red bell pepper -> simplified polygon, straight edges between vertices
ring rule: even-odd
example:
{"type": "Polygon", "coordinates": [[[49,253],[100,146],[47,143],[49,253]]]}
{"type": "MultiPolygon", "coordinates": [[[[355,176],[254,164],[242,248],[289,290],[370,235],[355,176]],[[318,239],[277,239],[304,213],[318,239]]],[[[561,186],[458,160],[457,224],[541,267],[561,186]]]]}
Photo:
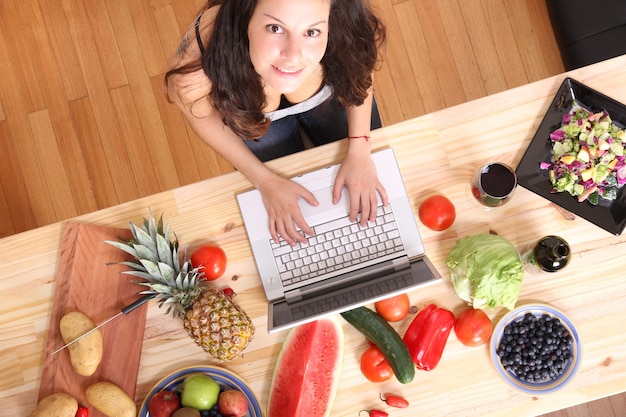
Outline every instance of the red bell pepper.
{"type": "Polygon", "coordinates": [[[454,314],[448,310],[438,307],[434,304],[429,304],[421,310],[413,320],[405,333],[403,340],[407,346],[412,359],[418,369],[429,371],[435,368],[441,358],[446,343],[451,330],[454,324],[455,318],[454,314]]]}

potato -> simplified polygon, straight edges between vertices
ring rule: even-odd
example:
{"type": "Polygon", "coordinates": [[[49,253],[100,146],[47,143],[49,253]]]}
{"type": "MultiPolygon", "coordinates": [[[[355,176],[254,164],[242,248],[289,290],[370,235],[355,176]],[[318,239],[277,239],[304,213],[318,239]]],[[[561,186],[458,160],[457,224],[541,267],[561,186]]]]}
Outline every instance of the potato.
{"type": "MultiPolygon", "coordinates": [[[[103,355],[103,340],[100,331],[96,330],[68,347],[71,362],[73,367],[78,374],[85,376],[90,376],[95,373],[99,365],[103,355]]],[[[74,311],[66,314],[61,318],[59,327],[63,339],[65,343],[69,343],[95,327],[94,323],[84,314],[78,311],[74,311]]]]}
{"type": "Polygon", "coordinates": [[[69,394],[61,393],[56,393],[43,398],[38,404],[36,408],[28,417],[74,417],[78,409],[78,403],[76,399],[69,394]]]}
{"type": "Polygon", "coordinates": [[[88,401],[97,409],[109,417],[135,417],[137,412],[136,406],[134,402],[121,388],[114,384],[109,382],[97,382],[86,389],[85,393],[88,401]]]}

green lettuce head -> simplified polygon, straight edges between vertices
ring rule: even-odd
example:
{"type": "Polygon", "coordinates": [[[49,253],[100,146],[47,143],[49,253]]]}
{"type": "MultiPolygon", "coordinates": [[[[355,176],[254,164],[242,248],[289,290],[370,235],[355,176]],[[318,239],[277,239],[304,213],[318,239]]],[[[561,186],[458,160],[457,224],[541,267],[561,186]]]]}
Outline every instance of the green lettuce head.
{"type": "Polygon", "coordinates": [[[459,239],[450,253],[446,261],[451,273],[451,279],[457,296],[471,304],[475,309],[493,309],[498,306],[503,306],[511,310],[517,301],[524,275],[522,263],[517,249],[509,242],[500,236],[488,234],[477,234],[459,239]]]}

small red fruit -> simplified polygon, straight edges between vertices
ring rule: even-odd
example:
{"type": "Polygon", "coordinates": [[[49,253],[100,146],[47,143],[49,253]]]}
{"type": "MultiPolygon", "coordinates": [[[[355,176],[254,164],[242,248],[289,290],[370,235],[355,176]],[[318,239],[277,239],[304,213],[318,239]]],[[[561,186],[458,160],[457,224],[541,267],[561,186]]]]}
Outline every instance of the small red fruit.
{"type": "Polygon", "coordinates": [[[226,269],[227,260],[225,252],[218,246],[209,244],[205,244],[196,249],[191,256],[191,263],[194,268],[201,268],[201,272],[204,272],[204,279],[211,281],[218,279],[223,275],[226,269]]]}
{"type": "Polygon", "coordinates": [[[88,408],[83,406],[80,406],[77,411],[75,415],[75,417],[88,417],[88,408]]]}
{"type": "Polygon", "coordinates": [[[226,417],[242,417],[248,412],[248,403],[244,394],[236,390],[230,389],[222,392],[218,398],[218,404],[219,412],[226,417]]]}
{"type": "Polygon", "coordinates": [[[404,398],[396,395],[387,395],[386,398],[382,398],[382,393],[380,397],[382,401],[386,402],[389,406],[397,408],[407,408],[409,405],[408,401],[404,398]]]}
{"type": "Polygon", "coordinates": [[[454,222],[456,217],[456,213],[454,205],[449,199],[442,195],[432,195],[422,202],[418,210],[418,214],[421,222],[427,227],[436,231],[443,231],[450,227],[454,222]]]}
{"type": "Polygon", "coordinates": [[[227,297],[231,299],[235,297],[236,295],[236,294],[232,288],[229,287],[222,289],[222,293],[227,297]]]}
{"type": "Polygon", "coordinates": [[[361,356],[360,367],[362,373],[370,382],[382,382],[391,379],[394,374],[393,370],[387,360],[385,359],[383,354],[378,347],[372,344],[361,356]]]}
{"type": "Polygon", "coordinates": [[[472,347],[481,345],[487,343],[490,339],[493,329],[491,320],[484,311],[470,307],[464,311],[456,318],[454,326],[455,333],[459,341],[464,345],[472,347]]]}
{"type": "Polygon", "coordinates": [[[410,301],[409,296],[405,293],[376,302],[375,305],[376,312],[389,322],[395,322],[403,320],[408,314],[410,310],[410,301]]]}
{"type": "Polygon", "coordinates": [[[370,417],[388,417],[388,413],[380,410],[362,410],[359,412],[359,416],[364,412],[368,413],[370,417]]]}
{"type": "Polygon", "coordinates": [[[181,402],[179,394],[175,392],[165,390],[167,391],[161,391],[152,396],[148,405],[148,410],[151,417],[171,417],[173,413],[181,407],[181,402]]]}

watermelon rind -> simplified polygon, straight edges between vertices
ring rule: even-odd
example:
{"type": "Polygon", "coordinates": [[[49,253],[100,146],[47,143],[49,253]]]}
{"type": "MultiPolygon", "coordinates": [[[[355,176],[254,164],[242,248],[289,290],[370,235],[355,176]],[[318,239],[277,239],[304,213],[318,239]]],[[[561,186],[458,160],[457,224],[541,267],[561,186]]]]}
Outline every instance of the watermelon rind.
{"type": "Polygon", "coordinates": [[[343,330],[339,321],[333,317],[326,317],[313,322],[304,324],[290,330],[283,344],[277,360],[269,393],[267,417],[329,417],[337,389],[343,362],[344,340],[343,330]]]}

